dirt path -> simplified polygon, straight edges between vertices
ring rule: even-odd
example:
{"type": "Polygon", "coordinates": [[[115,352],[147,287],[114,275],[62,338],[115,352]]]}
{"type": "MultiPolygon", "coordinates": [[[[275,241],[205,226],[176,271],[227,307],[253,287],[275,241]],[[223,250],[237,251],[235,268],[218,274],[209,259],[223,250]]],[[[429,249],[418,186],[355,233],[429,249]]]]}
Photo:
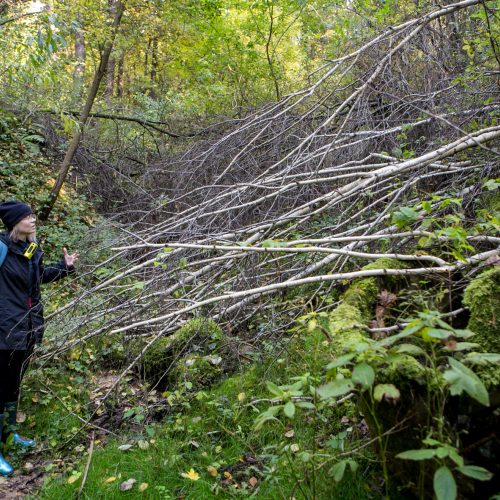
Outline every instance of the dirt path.
{"type": "Polygon", "coordinates": [[[43,480],[45,472],[43,467],[46,462],[42,461],[37,462],[28,460],[24,461],[23,467],[16,470],[12,476],[8,478],[0,477],[0,499],[5,500],[18,499],[26,497],[28,494],[33,493],[39,488],[43,480]]]}

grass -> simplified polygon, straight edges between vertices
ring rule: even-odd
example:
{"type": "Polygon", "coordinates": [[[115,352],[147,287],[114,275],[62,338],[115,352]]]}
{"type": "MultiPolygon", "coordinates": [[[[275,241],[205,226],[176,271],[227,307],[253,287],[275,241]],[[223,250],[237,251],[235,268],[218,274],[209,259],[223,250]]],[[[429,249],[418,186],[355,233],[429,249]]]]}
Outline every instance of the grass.
{"type": "MultiPolygon", "coordinates": [[[[252,401],[271,398],[263,380],[272,380],[278,384],[289,383],[289,378],[307,370],[320,373],[324,368],[325,346],[318,342],[315,349],[291,349],[289,354],[266,370],[266,363],[257,363],[245,366],[243,371],[224,380],[214,387],[190,395],[182,394],[173,399],[172,409],[162,421],[139,428],[135,425],[117,439],[96,445],[81,498],[93,499],[136,498],[166,499],[235,498],[251,496],[258,498],[304,498],[353,500],[377,497],[369,492],[376,472],[367,461],[361,461],[358,473],[353,476],[349,471],[343,481],[337,484],[327,472],[336,461],[329,462],[327,449],[314,468],[311,455],[319,442],[324,443],[346,426],[340,423],[342,416],[356,417],[354,407],[349,405],[325,410],[320,419],[301,412],[291,421],[283,417],[266,425],[259,431],[255,431],[255,417],[270,405],[265,401],[250,405],[252,401]],[[136,480],[129,491],[120,491],[119,485],[130,479],[136,480]],[[284,451],[284,447],[294,444],[299,449],[284,451]],[[192,469],[196,472],[192,479],[184,476],[192,469]],[[124,445],[131,445],[127,450],[119,449],[124,445]],[[325,466],[318,468],[320,462],[327,462],[325,466]]],[[[73,499],[80,488],[87,459],[86,445],[80,454],[80,460],[66,474],[47,479],[42,489],[35,497],[42,499],[73,499]]]]}

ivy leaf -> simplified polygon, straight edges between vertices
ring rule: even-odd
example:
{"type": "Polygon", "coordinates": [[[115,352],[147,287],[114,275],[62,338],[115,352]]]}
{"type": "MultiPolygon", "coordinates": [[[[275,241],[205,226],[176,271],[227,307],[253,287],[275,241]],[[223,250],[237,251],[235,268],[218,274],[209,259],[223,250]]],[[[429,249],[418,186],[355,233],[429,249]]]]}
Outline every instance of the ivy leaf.
{"type": "Polygon", "coordinates": [[[365,363],[360,363],[354,367],[352,374],[352,380],[356,383],[361,385],[365,390],[373,385],[375,378],[375,373],[372,367],[365,363]]]}
{"type": "Polygon", "coordinates": [[[480,481],[489,481],[494,475],[486,469],[481,467],[472,465],[457,467],[458,471],[467,476],[480,481]]]}
{"type": "Polygon", "coordinates": [[[457,495],[457,489],[456,485],[455,480],[449,468],[445,466],[441,466],[436,472],[435,471],[433,485],[434,483],[434,491],[436,495],[437,500],[455,500],[457,495]]]}
{"type": "Polygon", "coordinates": [[[450,395],[460,395],[465,391],[469,396],[485,406],[489,406],[489,395],[484,385],[477,375],[468,368],[458,361],[451,357],[448,357],[450,368],[444,372],[443,377],[450,385],[450,395]]]}

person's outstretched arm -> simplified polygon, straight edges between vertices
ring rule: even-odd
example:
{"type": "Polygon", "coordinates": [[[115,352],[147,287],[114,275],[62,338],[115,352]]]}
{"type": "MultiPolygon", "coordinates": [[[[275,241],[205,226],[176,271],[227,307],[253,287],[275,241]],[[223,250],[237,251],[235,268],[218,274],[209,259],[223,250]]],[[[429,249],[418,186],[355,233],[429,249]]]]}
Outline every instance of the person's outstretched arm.
{"type": "Polygon", "coordinates": [[[76,251],[71,254],[68,254],[67,249],[63,248],[64,255],[64,259],[57,263],[48,265],[47,267],[41,265],[42,269],[42,283],[49,283],[54,282],[58,280],[67,276],[75,271],[75,264],[79,257],[79,253],[76,251]]]}

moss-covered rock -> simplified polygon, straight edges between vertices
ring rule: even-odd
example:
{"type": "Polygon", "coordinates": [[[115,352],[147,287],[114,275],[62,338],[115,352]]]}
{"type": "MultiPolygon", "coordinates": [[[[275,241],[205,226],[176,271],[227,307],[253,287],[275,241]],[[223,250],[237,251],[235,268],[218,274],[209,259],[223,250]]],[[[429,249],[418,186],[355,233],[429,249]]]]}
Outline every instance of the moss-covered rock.
{"type": "Polygon", "coordinates": [[[335,350],[339,349],[339,351],[352,350],[356,344],[363,340],[366,336],[366,331],[362,328],[366,322],[360,309],[343,301],[329,316],[329,329],[332,337],[335,350]]]}
{"type": "MultiPolygon", "coordinates": [[[[190,320],[172,335],[158,339],[144,354],[140,367],[142,373],[145,379],[153,385],[159,384],[163,386],[175,384],[174,367],[178,362],[190,354],[205,355],[214,355],[220,352],[225,342],[225,336],[220,327],[211,318],[198,317],[190,320]]],[[[136,340],[135,351],[139,353],[147,341],[146,339],[136,340]]]]}
{"type": "MultiPolygon", "coordinates": [[[[382,278],[386,287],[393,287],[397,284],[394,276],[385,276],[381,277],[368,277],[355,280],[344,293],[339,306],[329,316],[329,327],[337,352],[353,349],[357,343],[363,340],[367,335],[364,327],[373,316],[382,278]]],[[[402,269],[406,267],[405,263],[396,259],[382,258],[363,267],[363,270],[384,269],[402,269]]]]}
{"type": "Polygon", "coordinates": [[[471,282],[464,292],[464,304],[468,306],[470,310],[470,317],[468,325],[469,329],[476,333],[474,341],[479,343],[485,351],[492,352],[500,352],[500,267],[496,267],[483,273],[471,282]]]}
{"type": "Polygon", "coordinates": [[[177,361],[174,367],[170,378],[175,380],[176,385],[195,391],[210,387],[215,381],[221,377],[224,371],[221,365],[222,361],[221,356],[215,355],[191,355],[177,361]]]}

